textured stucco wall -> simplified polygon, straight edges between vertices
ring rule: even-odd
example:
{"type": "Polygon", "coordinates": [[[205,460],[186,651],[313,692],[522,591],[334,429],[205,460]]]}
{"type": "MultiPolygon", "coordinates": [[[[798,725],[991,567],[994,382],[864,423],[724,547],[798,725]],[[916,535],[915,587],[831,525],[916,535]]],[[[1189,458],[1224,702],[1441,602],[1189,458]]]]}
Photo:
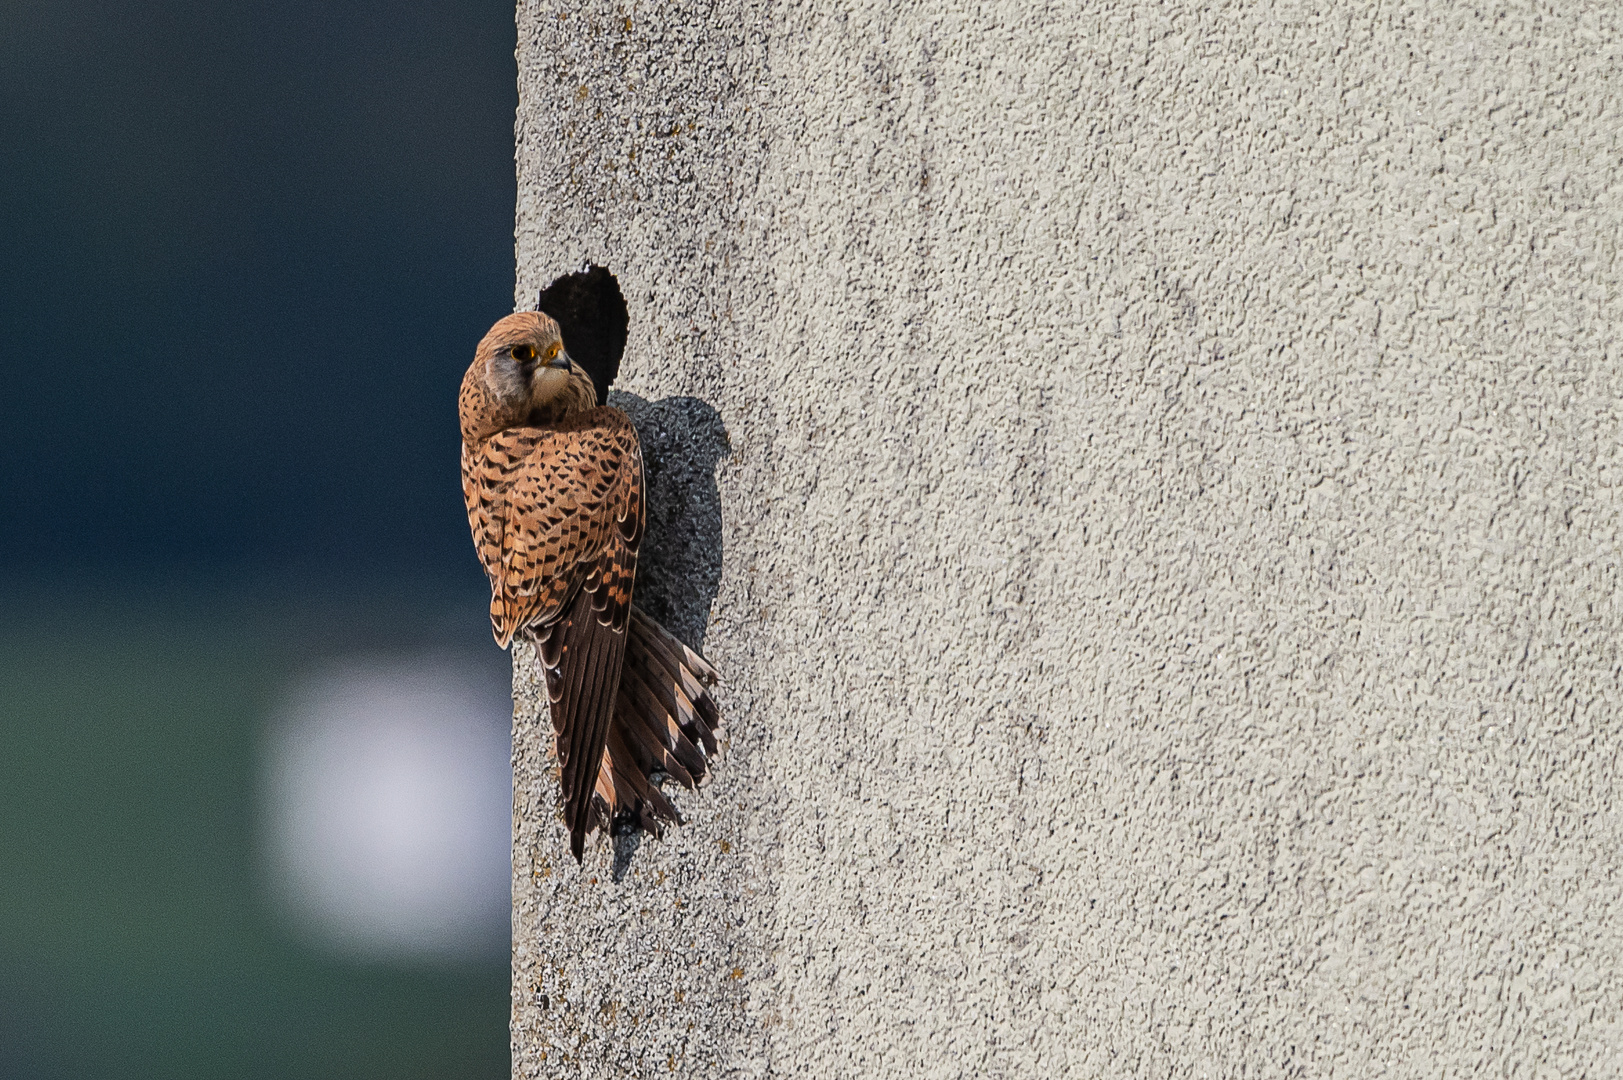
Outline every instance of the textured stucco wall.
{"type": "Polygon", "coordinates": [[[723,669],[732,743],[710,788],[676,798],[690,822],[661,841],[598,843],[578,873],[556,822],[528,656],[517,667],[513,1065],[518,1076],[1370,1076],[1623,1074],[1623,823],[1619,814],[1619,577],[1623,62],[1616,5],[1019,3],[1015,0],[670,4],[573,0],[519,8],[517,303],[588,259],[620,274],[634,321],[622,382],[651,446],[661,510],[643,589],[723,669]]]}

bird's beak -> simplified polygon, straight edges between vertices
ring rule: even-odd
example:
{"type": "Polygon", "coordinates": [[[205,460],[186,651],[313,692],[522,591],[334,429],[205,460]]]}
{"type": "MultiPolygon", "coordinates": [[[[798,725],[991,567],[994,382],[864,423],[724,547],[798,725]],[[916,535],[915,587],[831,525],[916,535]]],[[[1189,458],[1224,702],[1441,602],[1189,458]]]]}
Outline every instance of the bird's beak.
{"type": "Polygon", "coordinates": [[[545,363],[546,367],[569,371],[573,369],[573,363],[568,353],[561,348],[556,356],[545,363]]]}

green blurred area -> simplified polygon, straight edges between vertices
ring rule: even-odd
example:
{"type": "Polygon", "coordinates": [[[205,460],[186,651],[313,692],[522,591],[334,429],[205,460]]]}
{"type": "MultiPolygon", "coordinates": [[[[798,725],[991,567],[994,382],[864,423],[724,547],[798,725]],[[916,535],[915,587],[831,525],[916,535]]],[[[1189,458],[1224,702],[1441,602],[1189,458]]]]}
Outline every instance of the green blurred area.
{"type": "Polygon", "coordinates": [[[498,679],[500,654],[489,643],[477,597],[341,605],[192,595],[182,600],[143,598],[86,606],[52,596],[8,598],[0,622],[0,1077],[495,1077],[508,1075],[508,969],[502,956],[434,970],[371,965],[322,954],[285,932],[268,897],[257,852],[258,755],[263,724],[293,680],[326,657],[455,648],[498,679]]]}

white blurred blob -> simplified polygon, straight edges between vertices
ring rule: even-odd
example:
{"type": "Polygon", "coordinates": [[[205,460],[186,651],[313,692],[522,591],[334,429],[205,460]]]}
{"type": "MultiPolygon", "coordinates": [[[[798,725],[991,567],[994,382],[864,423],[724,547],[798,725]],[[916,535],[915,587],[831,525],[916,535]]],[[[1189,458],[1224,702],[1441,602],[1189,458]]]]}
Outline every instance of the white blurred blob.
{"type": "Polygon", "coordinates": [[[469,673],[442,661],[349,666],[307,683],[271,730],[267,748],[267,844],[273,878],[299,927],[317,942],[354,954],[392,960],[452,960],[505,954],[509,937],[511,780],[508,700],[469,673]]]}

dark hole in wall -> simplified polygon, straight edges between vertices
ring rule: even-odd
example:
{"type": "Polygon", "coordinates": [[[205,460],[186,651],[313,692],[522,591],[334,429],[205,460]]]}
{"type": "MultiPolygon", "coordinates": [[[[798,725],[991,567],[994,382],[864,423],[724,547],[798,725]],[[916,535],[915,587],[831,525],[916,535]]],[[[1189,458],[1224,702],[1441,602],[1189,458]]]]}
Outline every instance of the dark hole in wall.
{"type": "Polygon", "coordinates": [[[537,308],[559,323],[565,350],[593,379],[599,403],[606,403],[610,385],[616,377],[627,340],[629,321],[628,310],[616,278],[604,266],[594,265],[583,271],[559,277],[539,294],[537,308]]]}

